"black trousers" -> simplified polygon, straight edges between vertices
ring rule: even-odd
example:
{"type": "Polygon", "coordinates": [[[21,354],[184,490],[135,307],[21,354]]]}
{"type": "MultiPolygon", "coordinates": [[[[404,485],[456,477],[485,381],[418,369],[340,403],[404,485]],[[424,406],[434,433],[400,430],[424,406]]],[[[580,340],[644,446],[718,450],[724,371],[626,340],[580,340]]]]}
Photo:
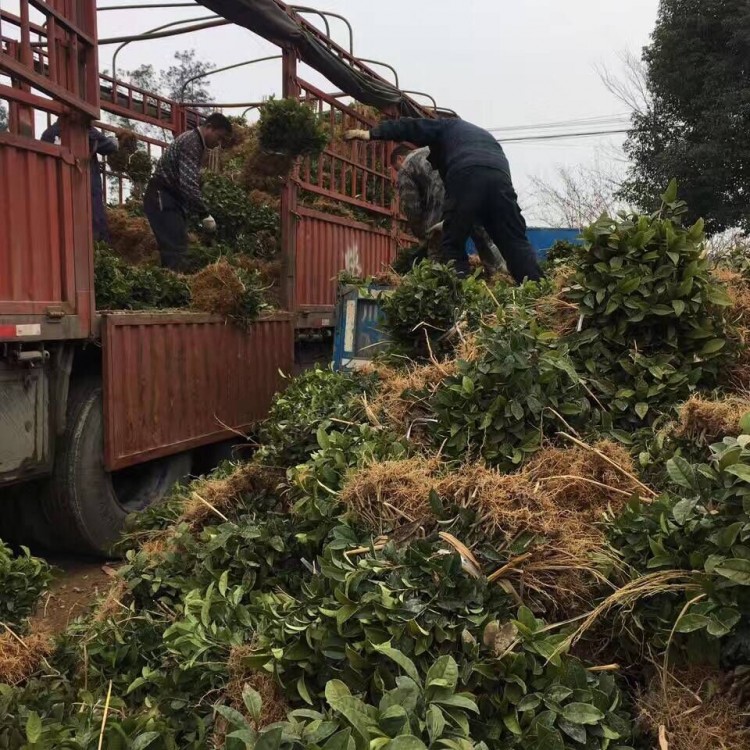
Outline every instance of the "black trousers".
{"type": "Polygon", "coordinates": [[[160,187],[152,180],[148,185],[144,198],[144,211],[157,241],[162,266],[178,272],[184,270],[188,251],[188,232],[187,215],[181,204],[172,193],[160,187]]]}
{"type": "Polygon", "coordinates": [[[457,272],[461,275],[467,275],[470,269],[465,250],[466,243],[475,225],[483,226],[505,259],[509,271],[518,284],[525,279],[540,280],[543,276],[534,251],[526,236],[526,224],[518,204],[518,200],[509,176],[499,170],[481,167],[465,169],[448,176],[446,183],[442,251],[445,262],[453,261],[457,272]]]}

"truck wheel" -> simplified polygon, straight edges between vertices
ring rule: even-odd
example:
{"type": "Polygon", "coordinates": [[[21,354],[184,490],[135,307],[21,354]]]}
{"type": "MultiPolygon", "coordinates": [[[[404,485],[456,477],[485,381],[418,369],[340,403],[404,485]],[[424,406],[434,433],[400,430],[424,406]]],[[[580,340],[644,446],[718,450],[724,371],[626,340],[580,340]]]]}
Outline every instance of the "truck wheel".
{"type": "Polygon", "coordinates": [[[188,476],[191,468],[191,457],[188,452],[111,473],[105,470],[103,451],[103,415],[101,382],[95,380],[75,383],[71,386],[65,434],[58,440],[58,449],[50,488],[43,500],[44,515],[61,547],[72,552],[108,556],[113,545],[120,537],[126,517],[164,499],[176,483],[188,476]]]}

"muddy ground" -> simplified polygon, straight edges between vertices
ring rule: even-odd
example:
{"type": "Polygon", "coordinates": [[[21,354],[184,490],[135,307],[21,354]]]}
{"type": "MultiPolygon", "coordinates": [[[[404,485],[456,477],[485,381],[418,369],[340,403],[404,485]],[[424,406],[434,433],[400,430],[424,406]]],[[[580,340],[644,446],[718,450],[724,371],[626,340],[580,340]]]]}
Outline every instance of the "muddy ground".
{"type": "Polygon", "coordinates": [[[31,621],[31,632],[62,633],[68,624],[80,616],[84,615],[100,594],[104,593],[110,587],[115,571],[115,567],[104,564],[100,561],[96,561],[66,557],[45,556],[50,564],[54,566],[55,578],[48,593],[42,599],[31,621]]]}

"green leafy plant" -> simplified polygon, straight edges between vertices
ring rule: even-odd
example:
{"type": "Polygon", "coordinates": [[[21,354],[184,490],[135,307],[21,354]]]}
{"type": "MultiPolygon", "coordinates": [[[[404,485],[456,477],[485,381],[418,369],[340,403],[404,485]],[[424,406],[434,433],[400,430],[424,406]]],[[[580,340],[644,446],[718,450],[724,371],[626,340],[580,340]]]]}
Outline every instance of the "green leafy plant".
{"type": "MultiPolygon", "coordinates": [[[[396,687],[387,691],[375,705],[367,703],[355,695],[345,683],[339,680],[331,680],[325,687],[326,711],[303,709],[290,712],[287,722],[270,726],[258,732],[243,715],[224,706],[218,706],[217,711],[234,730],[227,735],[227,747],[255,748],[261,745],[272,750],[287,748],[339,747],[366,750],[373,746],[391,750],[425,750],[429,747],[455,747],[464,750],[485,748],[472,740],[469,733],[469,717],[478,710],[474,695],[457,692],[457,664],[450,656],[443,657],[434,664],[423,686],[410,659],[393,648],[388,654],[406,673],[396,679],[396,687]]],[[[255,691],[247,688],[243,696],[249,716],[258,723],[262,707],[262,697],[255,691]]]]}
{"type": "Polygon", "coordinates": [[[575,256],[578,245],[565,240],[557,240],[547,252],[545,260],[545,267],[550,268],[567,264],[572,261],[575,256]]]}
{"type": "Polygon", "coordinates": [[[0,621],[15,628],[23,627],[27,619],[32,613],[38,601],[47,588],[52,578],[51,567],[42,559],[32,556],[27,548],[23,548],[19,555],[14,555],[9,547],[0,541],[0,621]]]}
{"type": "Polygon", "coordinates": [[[738,640],[747,641],[750,623],[746,613],[750,610],[750,518],[748,514],[750,491],[750,436],[743,435],[738,438],[728,438],[711,448],[710,464],[696,464],[679,455],[666,462],[671,489],[651,504],[633,500],[621,517],[612,520],[610,534],[614,545],[630,565],[643,573],[662,570],[681,570],[693,576],[692,594],[668,593],[643,604],[639,620],[651,633],[656,643],[665,644],[672,630],[685,636],[691,649],[705,658],[720,658],[731,664],[743,663],[750,654],[748,644],[742,647],[737,661],[738,640]]]}
{"type": "Polygon", "coordinates": [[[293,379],[285,390],[275,398],[267,419],[261,427],[259,438],[262,444],[260,455],[265,462],[283,466],[294,466],[307,460],[319,446],[317,437],[319,428],[328,428],[335,421],[341,427],[346,422],[353,422],[363,411],[362,396],[372,391],[374,379],[367,376],[337,372],[318,366],[293,379]]]}
{"type": "Polygon", "coordinates": [[[587,373],[622,425],[651,424],[663,409],[685,400],[697,386],[710,386],[717,378],[728,343],[722,310],[731,303],[726,293],[712,281],[704,245],[703,222],[686,229],[682,224],[686,204],[677,199],[677,183],[672,183],[662,198],[662,209],[651,215],[622,214],[616,218],[604,217],[583,231],[585,245],[576,251],[574,283],[567,296],[579,304],[584,328],[571,342],[571,352],[581,371],[587,373]]]}
{"type": "Polygon", "coordinates": [[[540,447],[544,436],[543,425],[548,424],[550,432],[564,426],[566,422],[580,424],[592,419],[591,404],[566,350],[554,334],[539,329],[533,321],[520,316],[506,318],[496,327],[485,327],[478,339],[479,357],[473,362],[458,362],[458,372],[441,383],[431,401],[437,422],[433,435],[434,445],[440,445],[449,458],[460,459],[464,456],[482,457],[490,463],[505,469],[516,467],[540,447]]]}
{"type": "Polygon", "coordinates": [[[293,157],[320,154],[328,143],[328,136],[322,122],[311,108],[295,99],[280,99],[270,98],[261,109],[259,132],[260,142],[263,148],[272,152],[282,152],[293,157]]]}
{"type": "Polygon", "coordinates": [[[451,351],[458,337],[449,335],[458,322],[464,322],[470,327],[476,327],[482,316],[495,310],[495,305],[485,284],[473,277],[461,280],[452,268],[425,260],[418,264],[404,276],[401,284],[383,302],[382,307],[385,317],[384,326],[398,352],[414,357],[440,356],[451,351]]]}
{"type": "Polygon", "coordinates": [[[95,250],[95,282],[97,309],[104,310],[134,310],[165,309],[186,307],[189,303],[190,297],[189,290],[184,278],[167,269],[153,266],[130,266],[105,245],[100,243],[95,250]]]}
{"type": "Polygon", "coordinates": [[[256,243],[257,236],[278,238],[280,231],[280,220],[278,211],[269,206],[252,201],[244,189],[228,177],[220,174],[207,174],[204,180],[202,191],[209,212],[217,220],[217,229],[216,240],[230,248],[232,253],[240,253],[259,258],[269,258],[276,254],[278,248],[276,243],[256,243]]]}

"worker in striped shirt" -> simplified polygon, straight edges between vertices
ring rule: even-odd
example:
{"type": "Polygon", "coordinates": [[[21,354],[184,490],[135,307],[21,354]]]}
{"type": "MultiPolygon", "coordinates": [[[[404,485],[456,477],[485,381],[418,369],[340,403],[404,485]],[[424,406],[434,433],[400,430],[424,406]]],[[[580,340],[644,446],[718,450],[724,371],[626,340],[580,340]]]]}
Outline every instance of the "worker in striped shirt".
{"type": "Polygon", "coordinates": [[[202,225],[207,232],[216,232],[216,222],[209,213],[201,194],[200,177],[205,151],[216,147],[227,141],[231,134],[232,126],[228,118],[219,113],[212,113],[201,126],[180,135],[167,147],[157,165],[147,188],[144,199],[144,210],[156,238],[162,265],[175,271],[183,271],[188,249],[188,215],[195,214],[203,216],[202,225]]]}

